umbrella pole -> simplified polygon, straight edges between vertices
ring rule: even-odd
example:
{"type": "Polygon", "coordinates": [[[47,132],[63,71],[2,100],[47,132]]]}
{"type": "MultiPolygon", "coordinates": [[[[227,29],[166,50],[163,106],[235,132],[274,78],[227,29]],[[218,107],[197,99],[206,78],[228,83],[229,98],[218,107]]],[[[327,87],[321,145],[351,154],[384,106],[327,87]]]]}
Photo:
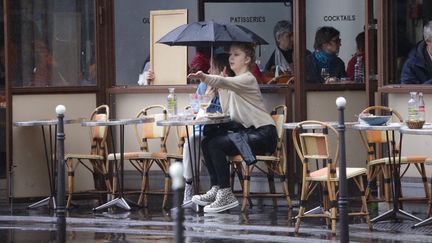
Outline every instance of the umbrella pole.
{"type": "Polygon", "coordinates": [[[213,46],[214,48],[213,43],[211,43],[211,50],[210,65],[210,70],[213,70],[213,54],[214,56],[213,50],[213,46]]]}

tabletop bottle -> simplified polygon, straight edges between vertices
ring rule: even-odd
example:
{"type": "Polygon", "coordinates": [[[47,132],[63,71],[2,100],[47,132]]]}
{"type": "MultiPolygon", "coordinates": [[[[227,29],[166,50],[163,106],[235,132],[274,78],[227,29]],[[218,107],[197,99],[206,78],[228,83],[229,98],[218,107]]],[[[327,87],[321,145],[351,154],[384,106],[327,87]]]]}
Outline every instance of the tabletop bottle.
{"type": "Polygon", "coordinates": [[[408,102],[408,120],[418,120],[418,103],[416,99],[416,92],[410,92],[410,98],[408,102]]]}
{"type": "Polygon", "coordinates": [[[168,115],[170,115],[172,116],[177,114],[177,99],[175,93],[175,88],[169,88],[169,93],[167,97],[167,109],[168,115]]]}
{"type": "Polygon", "coordinates": [[[354,66],[354,81],[356,81],[358,83],[363,83],[364,81],[364,74],[363,76],[364,70],[362,58],[361,56],[357,56],[356,60],[356,64],[354,66]]]}
{"type": "Polygon", "coordinates": [[[419,92],[418,107],[418,120],[426,121],[425,120],[425,105],[424,101],[423,94],[422,92],[419,92]]]}

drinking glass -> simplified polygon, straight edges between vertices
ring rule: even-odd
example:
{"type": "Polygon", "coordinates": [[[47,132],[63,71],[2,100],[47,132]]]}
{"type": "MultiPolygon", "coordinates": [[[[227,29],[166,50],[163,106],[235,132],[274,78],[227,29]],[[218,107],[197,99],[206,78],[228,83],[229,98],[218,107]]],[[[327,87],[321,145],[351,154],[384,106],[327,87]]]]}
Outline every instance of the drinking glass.
{"type": "Polygon", "coordinates": [[[198,113],[200,106],[200,98],[198,94],[194,93],[189,95],[189,104],[190,102],[191,109],[194,114],[198,113]]]}
{"type": "Polygon", "coordinates": [[[210,105],[212,98],[212,96],[210,95],[204,95],[200,96],[200,109],[204,110],[204,113],[210,105]]]}
{"type": "Polygon", "coordinates": [[[321,76],[325,81],[329,78],[330,74],[328,68],[322,68],[321,71],[321,76]]]}

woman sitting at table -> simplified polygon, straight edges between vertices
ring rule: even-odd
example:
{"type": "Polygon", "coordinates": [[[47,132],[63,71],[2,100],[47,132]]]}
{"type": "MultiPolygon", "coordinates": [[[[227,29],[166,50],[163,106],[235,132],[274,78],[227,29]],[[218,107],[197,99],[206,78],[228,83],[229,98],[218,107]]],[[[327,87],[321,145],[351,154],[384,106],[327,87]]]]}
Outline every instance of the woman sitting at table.
{"type": "MultiPolygon", "coordinates": [[[[184,193],[183,206],[187,206],[191,201],[194,192],[194,188],[192,182],[192,173],[191,164],[196,163],[193,159],[199,157],[197,156],[190,159],[189,149],[190,145],[193,152],[194,151],[199,152],[197,144],[202,141],[198,141],[198,134],[196,134],[194,141],[192,134],[189,139],[191,145],[186,141],[183,148],[183,175],[185,179],[185,188],[184,193]],[[195,145],[196,149],[194,150],[192,149],[195,145]]],[[[208,71],[211,74],[221,74],[225,70],[225,75],[234,76],[233,71],[229,67],[229,61],[228,63],[229,53],[219,53],[214,56],[208,71]]],[[[217,113],[215,112],[223,113],[220,105],[218,92],[216,88],[210,86],[203,82],[201,82],[198,87],[196,93],[199,95],[209,95],[213,96],[210,105],[205,112],[210,113],[217,113]]],[[[200,132],[199,129],[196,129],[196,133],[200,132]]]]}
{"type": "Polygon", "coordinates": [[[311,55],[307,56],[306,60],[307,64],[307,75],[306,80],[310,83],[326,83],[330,80],[337,78],[339,79],[346,76],[345,67],[344,63],[338,56],[341,44],[340,33],[336,28],[325,26],[318,29],[315,36],[314,48],[315,50],[311,55]]]}
{"type": "Polygon", "coordinates": [[[193,202],[204,207],[204,212],[211,212],[215,213],[224,211],[238,206],[238,202],[230,187],[230,167],[226,157],[241,154],[244,160],[249,163],[255,163],[254,156],[245,158],[245,151],[262,154],[274,152],[277,142],[277,134],[274,122],[264,106],[263,99],[256,79],[250,71],[251,66],[255,63],[255,49],[249,44],[241,44],[237,43],[231,45],[229,62],[231,69],[235,72],[235,77],[227,77],[216,75],[208,75],[202,72],[192,73],[187,76],[191,79],[200,79],[201,81],[219,89],[220,103],[224,112],[229,114],[232,121],[230,125],[224,128],[206,136],[202,142],[202,147],[204,156],[210,176],[211,184],[211,189],[204,194],[191,197],[193,202]]]}

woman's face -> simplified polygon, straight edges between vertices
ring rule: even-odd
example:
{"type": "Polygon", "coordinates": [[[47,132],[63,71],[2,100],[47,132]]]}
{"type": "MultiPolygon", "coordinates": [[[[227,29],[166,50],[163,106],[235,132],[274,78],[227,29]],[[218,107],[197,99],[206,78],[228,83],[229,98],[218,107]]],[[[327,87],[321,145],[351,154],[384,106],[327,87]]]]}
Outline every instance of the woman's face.
{"type": "Polygon", "coordinates": [[[287,51],[285,50],[293,49],[293,34],[288,32],[284,32],[279,38],[277,41],[278,41],[278,47],[281,49],[287,51]]]}
{"type": "Polygon", "coordinates": [[[341,40],[339,35],[335,37],[333,37],[330,41],[330,42],[323,44],[323,50],[327,52],[328,53],[335,54],[339,53],[340,48],[341,44],[341,40]]]}
{"type": "Polygon", "coordinates": [[[234,72],[237,75],[241,74],[247,71],[251,60],[250,57],[247,57],[245,52],[239,47],[235,45],[230,46],[229,59],[229,63],[231,68],[234,72]]]}

